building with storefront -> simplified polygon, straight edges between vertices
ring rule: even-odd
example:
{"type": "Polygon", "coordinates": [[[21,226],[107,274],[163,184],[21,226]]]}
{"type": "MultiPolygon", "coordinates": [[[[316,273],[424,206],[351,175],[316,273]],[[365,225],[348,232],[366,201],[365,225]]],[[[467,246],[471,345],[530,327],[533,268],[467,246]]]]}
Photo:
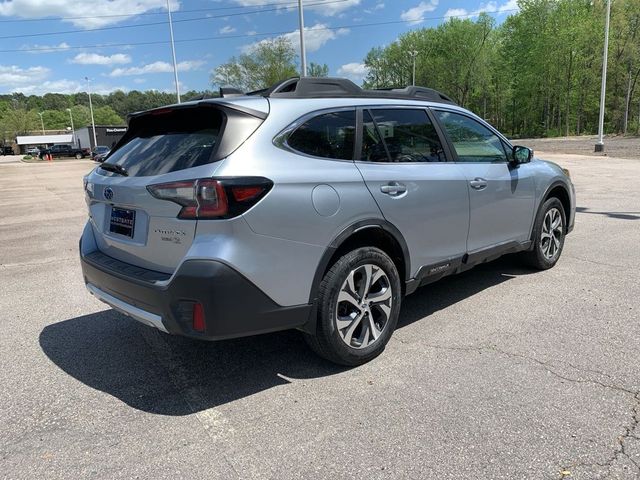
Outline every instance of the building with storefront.
{"type": "MultiPolygon", "coordinates": [[[[127,126],[115,126],[111,125],[107,126],[103,125],[95,125],[97,145],[102,146],[113,147],[122,137],[127,130],[127,126]]],[[[92,125],[75,130],[75,137],[78,148],[89,148],[93,149],[96,145],[94,144],[93,129],[92,125]]]]}

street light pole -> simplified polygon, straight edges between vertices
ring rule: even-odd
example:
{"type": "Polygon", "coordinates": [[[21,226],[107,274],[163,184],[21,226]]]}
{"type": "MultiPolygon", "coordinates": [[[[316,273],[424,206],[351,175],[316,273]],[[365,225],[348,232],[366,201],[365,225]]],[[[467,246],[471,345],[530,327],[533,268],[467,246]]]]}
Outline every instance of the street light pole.
{"type": "Polygon", "coordinates": [[[65,109],[69,112],[71,124],[72,134],[72,139],[74,147],[76,147],[76,141],[74,124],[73,119],[72,112],[70,108],[65,109]]]}
{"type": "Polygon", "coordinates": [[[180,104],[181,100],[179,85],[177,66],[175,47],[173,28],[172,19],[172,15],[171,11],[170,0],[167,0],[168,18],[169,22],[171,45],[173,62],[174,74],[174,78],[176,91],[177,103],[180,104]]]}
{"type": "Polygon", "coordinates": [[[299,20],[300,40],[301,62],[301,77],[307,76],[306,51],[305,47],[304,34],[304,22],[303,7],[302,0],[298,0],[299,12],[299,20]]]}
{"type": "Polygon", "coordinates": [[[605,34],[602,73],[599,119],[598,136],[598,141],[595,146],[595,152],[604,152],[604,123],[606,88],[607,65],[608,57],[608,51],[609,29],[610,18],[611,0],[607,0],[607,4],[605,26],[605,34]]]}
{"type": "Polygon", "coordinates": [[[91,119],[92,125],[93,135],[94,145],[94,149],[97,145],[97,140],[96,133],[94,116],[92,104],[92,100],[90,88],[90,81],[88,77],[84,77],[87,82],[87,89],[89,98],[90,110],[91,119]]]}
{"type": "Polygon", "coordinates": [[[408,52],[410,56],[411,56],[413,61],[412,78],[412,85],[415,86],[416,84],[416,59],[419,52],[416,50],[412,50],[408,52]]]}
{"type": "Polygon", "coordinates": [[[43,119],[43,112],[38,112],[37,114],[40,116],[42,132],[43,135],[45,135],[45,131],[43,119]]]}

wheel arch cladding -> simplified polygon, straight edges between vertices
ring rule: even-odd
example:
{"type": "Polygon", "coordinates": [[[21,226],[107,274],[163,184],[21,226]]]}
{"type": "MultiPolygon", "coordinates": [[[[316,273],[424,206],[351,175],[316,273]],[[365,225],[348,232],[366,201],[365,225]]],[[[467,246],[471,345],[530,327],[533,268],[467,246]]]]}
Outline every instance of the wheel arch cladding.
{"type": "Polygon", "coordinates": [[[567,220],[565,227],[565,232],[568,227],[568,222],[571,212],[571,202],[569,194],[566,187],[561,183],[555,183],[550,187],[543,200],[541,206],[548,200],[553,197],[557,198],[561,203],[563,207],[564,213],[567,220]]]}
{"type": "Polygon", "coordinates": [[[320,261],[315,274],[310,295],[310,303],[315,303],[319,285],[325,274],[342,255],[357,248],[368,246],[378,248],[387,254],[394,263],[402,280],[402,289],[410,274],[410,259],[406,242],[397,228],[384,220],[374,220],[372,221],[361,221],[347,228],[334,239],[326,250],[320,261]]]}

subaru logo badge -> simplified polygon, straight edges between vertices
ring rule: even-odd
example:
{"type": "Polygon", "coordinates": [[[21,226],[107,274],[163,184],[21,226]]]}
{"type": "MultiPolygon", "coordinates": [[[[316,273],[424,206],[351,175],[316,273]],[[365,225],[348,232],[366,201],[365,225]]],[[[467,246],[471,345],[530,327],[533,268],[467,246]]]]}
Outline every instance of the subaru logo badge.
{"type": "Polygon", "coordinates": [[[106,187],[103,192],[104,198],[107,200],[112,200],[114,196],[114,192],[113,191],[110,187],[106,187]]]}

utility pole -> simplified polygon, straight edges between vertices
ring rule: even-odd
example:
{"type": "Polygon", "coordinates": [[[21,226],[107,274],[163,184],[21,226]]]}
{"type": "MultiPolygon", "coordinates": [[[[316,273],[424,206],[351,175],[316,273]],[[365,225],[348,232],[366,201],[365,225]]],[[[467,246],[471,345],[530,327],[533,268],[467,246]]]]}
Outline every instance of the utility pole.
{"type": "Polygon", "coordinates": [[[97,145],[97,141],[95,125],[93,109],[92,104],[92,100],[90,88],[90,81],[88,77],[84,77],[87,82],[87,88],[89,99],[90,110],[93,133],[94,147],[94,149],[97,145]]]}
{"type": "Polygon", "coordinates": [[[40,116],[42,132],[42,135],[45,135],[45,131],[43,119],[43,112],[38,112],[37,114],[40,116]]]}
{"type": "Polygon", "coordinates": [[[175,86],[176,90],[177,102],[179,105],[181,102],[178,75],[176,57],[174,37],[172,19],[171,9],[170,4],[170,0],[167,0],[168,18],[169,22],[171,45],[173,62],[175,86]]]}
{"type": "Polygon", "coordinates": [[[299,12],[299,21],[300,39],[301,61],[301,77],[307,76],[306,53],[304,39],[304,24],[303,5],[302,0],[298,0],[299,12]]]}
{"type": "Polygon", "coordinates": [[[607,0],[607,4],[605,26],[605,34],[602,73],[599,119],[598,137],[598,141],[595,146],[595,152],[604,152],[604,123],[606,88],[607,65],[608,57],[608,51],[609,29],[610,18],[611,0],[607,0]]]}
{"type": "Polygon", "coordinates": [[[413,63],[412,76],[412,85],[415,86],[416,84],[416,59],[419,52],[416,50],[413,50],[409,51],[409,54],[412,58],[413,63]]]}
{"type": "Polygon", "coordinates": [[[65,109],[69,112],[71,124],[72,134],[72,139],[74,147],[78,146],[76,144],[76,142],[75,131],[73,119],[72,112],[70,108],[65,109]]]}

